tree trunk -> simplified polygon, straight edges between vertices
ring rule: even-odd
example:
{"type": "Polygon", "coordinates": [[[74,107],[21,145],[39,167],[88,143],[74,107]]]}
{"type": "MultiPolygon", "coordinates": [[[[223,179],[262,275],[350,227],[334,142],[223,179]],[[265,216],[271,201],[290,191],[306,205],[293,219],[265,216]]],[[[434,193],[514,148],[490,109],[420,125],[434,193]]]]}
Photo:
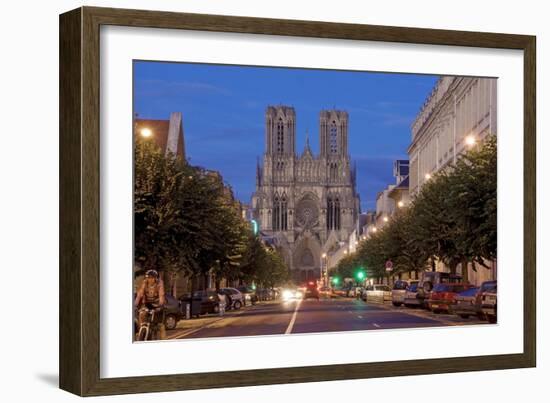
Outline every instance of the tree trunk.
{"type": "Polygon", "coordinates": [[[457,273],[457,268],[459,261],[453,259],[453,260],[450,261],[450,274],[452,275],[456,275],[457,273]]]}
{"type": "Polygon", "coordinates": [[[469,275],[468,264],[468,260],[467,258],[463,258],[461,262],[462,281],[465,282],[469,282],[469,275]]]}

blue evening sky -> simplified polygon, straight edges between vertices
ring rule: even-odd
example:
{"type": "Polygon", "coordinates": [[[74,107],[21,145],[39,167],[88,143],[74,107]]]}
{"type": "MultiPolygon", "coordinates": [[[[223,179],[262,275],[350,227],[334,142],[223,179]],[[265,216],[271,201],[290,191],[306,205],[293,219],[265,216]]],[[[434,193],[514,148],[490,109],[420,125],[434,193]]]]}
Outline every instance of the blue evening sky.
{"type": "Polygon", "coordinates": [[[349,153],[357,165],[357,190],[360,194],[362,210],[374,209],[376,194],[395,181],[392,175],[392,164],[395,159],[407,159],[407,149],[411,139],[410,125],[437,80],[437,76],[301,69],[153,62],[134,62],[134,109],[140,118],[168,119],[170,112],[182,111],[186,152],[191,164],[219,171],[241,201],[248,203],[255,188],[256,160],[264,154],[264,132],[265,110],[267,106],[280,104],[294,106],[296,113],[296,149],[299,154],[303,151],[307,131],[313,152],[319,152],[319,112],[323,109],[340,109],[349,112],[349,153]]]}

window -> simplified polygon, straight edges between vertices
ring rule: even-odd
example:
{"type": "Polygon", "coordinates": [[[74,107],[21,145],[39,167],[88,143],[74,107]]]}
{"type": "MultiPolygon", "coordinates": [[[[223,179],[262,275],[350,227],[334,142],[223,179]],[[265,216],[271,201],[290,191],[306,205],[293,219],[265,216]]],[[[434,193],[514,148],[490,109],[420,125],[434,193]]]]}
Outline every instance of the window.
{"type": "Polygon", "coordinates": [[[273,206],[274,204],[272,220],[273,222],[273,230],[278,231],[280,228],[280,205],[278,196],[274,197],[274,201],[273,206]]]}
{"type": "Polygon", "coordinates": [[[286,231],[288,228],[288,223],[287,206],[287,202],[286,197],[284,194],[281,200],[281,230],[286,231]]]}
{"type": "Polygon", "coordinates": [[[330,153],[333,154],[337,154],[338,149],[337,132],[336,122],[334,121],[333,121],[330,127],[329,139],[330,153]]]}
{"type": "Polygon", "coordinates": [[[279,118],[279,120],[277,124],[277,153],[282,154],[284,151],[284,126],[283,122],[281,118],[279,118]]]}
{"type": "Polygon", "coordinates": [[[288,221],[287,202],[286,195],[283,195],[280,199],[279,196],[275,196],[274,200],[273,205],[272,226],[274,231],[286,231],[288,228],[288,221]]]}
{"type": "Polygon", "coordinates": [[[340,204],[338,196],[329,196],[327,199],[327,230],[340,230],[340,204]]]}

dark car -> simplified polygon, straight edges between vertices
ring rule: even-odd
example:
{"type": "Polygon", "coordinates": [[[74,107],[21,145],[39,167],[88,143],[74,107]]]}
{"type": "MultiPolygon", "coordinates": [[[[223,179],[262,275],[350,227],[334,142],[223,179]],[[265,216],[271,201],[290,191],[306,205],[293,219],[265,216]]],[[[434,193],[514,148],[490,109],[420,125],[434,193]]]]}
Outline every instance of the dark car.
{"type": "Polygon", "coordinates": [[[448,312],[450,307],[455,301],[457,294],[473,287],[470,283],[438,283],[433,289],[427,302],[428,309],[435,313],[448,312]]]}
{"type": "Polygon", "coordinates": [[[199,290],[201,291],[196,291],[191,294],[191,299],[188,294],[179,298],[183,301],[187,301],[191,300],[192,305],[199,303],[199,309],[192,309],[193,315],[196,313],[202,315],[210,313],[215,313],[219,312],[220,303],[220,299],[217,292],[212,290],[199,290]]]}
{"type": "Polygon", "coordinates": [[[250,304],[255,305],[259,300],[258,296],[253,288],[249,286],[240,286],[236,288],[243,294],[244,298],[244,304],[246,305],[250,304]]]}
{"type": "MultiPolygon", "coordinates": [[[[166,301],[164,308],[164,322],[166,330],[172,330],[176,328],[177,322],[185,318],[185,312],[183,312],[182,307],[180,301],[171,295],[167,294],[165,297],[166,301]]],[[[134,329],[137,334],[138,320],[138,313],[136,308],[135,312],[134,329]]],[[[135,293],[134,298],[135,300],[135,293]]]]}
{"type": "Polygon", "coordinates": [[[304,299],[313,298],[319,300],[320,296],[318,288],[316,283],[314,282],[308,282],[305,288],[304,295],[304,299]]]}
{"type": "Polygon", "coordinates": [[[274,290],[266,288],[261,288],[263,289],[257,289],[256,291],[256,295],[260,301],[269,301],[274,299],[275,298],[275,294],[274,290]]]}
{"type": "Polygon", "coordinates": [[[166,302],[164,314],[164,318],[165,328],[168,330],[172,330],[176,328],[178,320],[185,319],[185,314],[182,310],[180,301],[174,297],[170,295],[165,295],[166,302]]]}
{"type": "Polygon", "coordinates": [[[455,298],[455,302],[451,304],[449,312],[457,315],[465,319],[469,318],[471,316],[475,316],[480,317],[481,313],[481,306],[478,302],[478,295],[480,288],[471,288],[457,294],[455,298]]]}

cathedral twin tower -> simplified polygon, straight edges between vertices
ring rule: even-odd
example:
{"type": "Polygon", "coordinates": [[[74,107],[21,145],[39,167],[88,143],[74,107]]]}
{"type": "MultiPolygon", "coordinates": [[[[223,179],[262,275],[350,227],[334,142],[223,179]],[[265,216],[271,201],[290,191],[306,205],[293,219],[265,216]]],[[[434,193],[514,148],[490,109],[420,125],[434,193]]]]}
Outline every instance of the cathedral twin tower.
{"type": "Polygon", "coordinates": [[[296,116],[294,108],[286,106],[269,106],[266,111],[265,122],[265,150],[262,166],[257,166],[256,191],[251,199],[255,217],[263,234],[275,238],[295,281],[302,282],[319,278],[321,273],[321,256],[325,253],[329,256],[337,251],[355,229],[359,210],[359,199],[355,187],[355,169],[351,169],[348,151],[348,114],[344,111],[333,110],[321,111],[319,121],[320,155],[314,155],[307,140],[303,152],[299,155],[295,152],[296,132],[296,116]]]}

